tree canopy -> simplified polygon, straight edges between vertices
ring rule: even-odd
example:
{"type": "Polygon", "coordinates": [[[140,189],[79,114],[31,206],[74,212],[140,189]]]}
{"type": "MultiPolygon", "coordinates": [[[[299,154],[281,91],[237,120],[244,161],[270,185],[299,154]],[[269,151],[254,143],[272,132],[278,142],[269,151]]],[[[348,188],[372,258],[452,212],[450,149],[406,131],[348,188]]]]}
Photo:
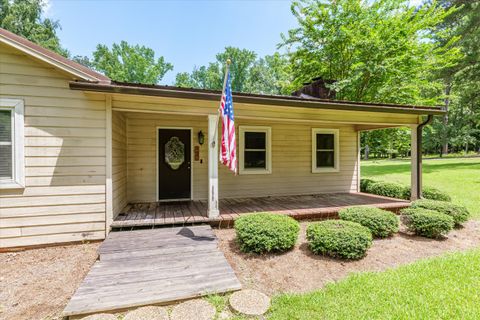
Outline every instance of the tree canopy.
{"type": "Polygon", "coordinates": [[[282,35],[282,46],[287,46],[291,51],[290,60],[293,65],[294,83],[297,87],[315,77],[320,77],[337,81],[331,86],[337,91],[337,98],[356,101],[432,104],[438,103],[442,86],[441,81],[432,81],[432,73],[440,67],[454,64],[460,57],[459,50],[449,41],[441,45],[434,41],[432,30],[454,11],[435,4],[421,6],[417,8],[409,7],[409,1],[399,0],[382,0],[372,1],[352,0],[322,1],[306,0],[292,3],[292,11],[300,26],[289,31],[287,35],[282,35]]]}
{"type": "Polygon", "coordinates": [[[223,85],[223,80],[226,60],[230,58],[232,62],[230,69],[232,80],[232,90],[236,92],[246,92],[268,94],[278,94],[287,93],[290,83],[290,77],[289,66],[287,58],[278,53],[262,58],[258,58],[256,53],[250,50],[233,47],[226,47],[224,51],[217,54],[214,62],[211,62],[206,66],[195,67],[191,73],[186,72],[177,74],[175,84],[178,86],[196,88],[221,90],[223,85]]]}
{"type": "Polygon", "coordinates": [[[97,70],[102,72],[110,78],[117,81],[138,83],[157,84],[167,72],[173,69],[173,65],[165,61],[163,56],[156,58],[155,53],[153,49],[138,45],[131,45],[122,40],[119,44],[114,43],[111,49],[105,45],[99,44],[93,54],[92,66],[97,70]]]}
{"type": "Polygon", "coordinates": [[[68,57],[69,51],[60,46],[60,41],[56,33],[60,26],[58,21],[42,17],[44,9],[44,1],[40,0],[0,0],[0,27],[10,31],[29,40],[64,56],[68,57]]]}

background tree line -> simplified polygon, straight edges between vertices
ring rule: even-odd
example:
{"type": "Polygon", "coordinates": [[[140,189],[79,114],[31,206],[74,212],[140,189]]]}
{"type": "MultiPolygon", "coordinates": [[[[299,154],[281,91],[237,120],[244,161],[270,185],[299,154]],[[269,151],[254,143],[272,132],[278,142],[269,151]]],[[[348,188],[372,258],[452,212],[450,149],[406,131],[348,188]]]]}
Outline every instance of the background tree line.
{"type": "MultiPolygon", "coordinates": [[[[206,65],[193,67],[191,72],[177,73],[174,84],[178,86],[221,90],[225,60],[229,57],[233,62],[231,67],[233,91],[269,94],[289,94],[315,77],[336,80],[330,87],[336,91],[337,99],[371,102],[383,102],[426,105],[441,105],[448,109],[447,116],[435,120],[424,132],[424,152],[436,153],[480,151],[480,1],[466,0],[427,0],[421,5],[414,7],[406,0],[329,0],[304,0],[293,2],[291,8],[299,26],[280,36],[279,51],[261,58],[251,50],[228,46],[206,65]]],[[[60,26],[59,22],[43,17],[43,0],[0,0],[0,26],[105,74],[115,81],[158,84],[166,73],[173,70],[173,65],[147,47],[122,42],[109,47],[100,43],[90,57],[73,55],[62,46],[56,32],[60,26]]],[[[371,154],[380,157],[408,156],[410,139],[408,129],[387,129],[362,133],[363,146],[368,145],[371,154]]]]}

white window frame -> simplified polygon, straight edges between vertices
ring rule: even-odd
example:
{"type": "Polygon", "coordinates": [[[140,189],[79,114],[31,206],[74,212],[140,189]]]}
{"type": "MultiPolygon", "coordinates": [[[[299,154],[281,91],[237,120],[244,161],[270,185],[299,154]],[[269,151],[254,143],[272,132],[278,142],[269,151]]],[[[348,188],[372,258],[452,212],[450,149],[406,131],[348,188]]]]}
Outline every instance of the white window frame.
{"type": "Polygon", "coordinates": [[[340,159],[339,136],[339,129],[312,128],[312,173],[338,172],[339,172],[340,168],[340,159]],[[334,167],[324,167],[318,168],[316,164],[317,162],[316,155],[319,150],[317,147],[317,140],[316,138],[317,134],[334,134],[334,167]]]}
{"type": "MultiPolygon", "coordinates": [[[[261,126],[239,126],[239,148],[240,152],[239,157],[239,174],[272,174],[272,167],[271,162],[272,158],[271,153],[271,127],[261,126]],[[266,134],[266,143],[265,147],[266,159],[266,168],[244,168],[244,152],[250,150],[245,150],[245,132],[260,132],[266,134]]],[[[254,151],[253,149],[249,151],[254,151]]]]}
{"type": "Polygon", "coordinates": [[[0,98],[0,110],[7,110],[11,111],[12,117],[12,172],[13,179],[4,180],[0,180],[0,189],[8,189],[25,188],[25,176],[24,153],[24,102],[20,99],[14,99],[0,98]]]}

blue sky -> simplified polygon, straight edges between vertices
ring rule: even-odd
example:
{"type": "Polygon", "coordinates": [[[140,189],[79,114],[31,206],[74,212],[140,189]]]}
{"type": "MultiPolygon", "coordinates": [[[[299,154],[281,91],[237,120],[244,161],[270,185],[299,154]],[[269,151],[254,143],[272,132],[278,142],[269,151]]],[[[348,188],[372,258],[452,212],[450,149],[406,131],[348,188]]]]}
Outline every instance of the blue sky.
{"type": "Polygon", "coordinates": [[[281,34],[296,26],[296,21],[290,10],[290,1],[152,1],[122,1],[50,0],[48,3],[47,16],[60,21],[62,28],[58,33],[63,45],[74,55],[78,54],[90,56],[98,43],[109,45],[124,40],[132,44],[140,44],[153,48],[157,55],[163,55],[167,61],[174,65],[174,70],[167,73],[161,83],[172,84],[177,72],[191,71],[195,65],[203,65],[214,60],[215,54],[222,51],[224,47],[230,45],[253,50],[261,56],[275,52],[281,34]]]}

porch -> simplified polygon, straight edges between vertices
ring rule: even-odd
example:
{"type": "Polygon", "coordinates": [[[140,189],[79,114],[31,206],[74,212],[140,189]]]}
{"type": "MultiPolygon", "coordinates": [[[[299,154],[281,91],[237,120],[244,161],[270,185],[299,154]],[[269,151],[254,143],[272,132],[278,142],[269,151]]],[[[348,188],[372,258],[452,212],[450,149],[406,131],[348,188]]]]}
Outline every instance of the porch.
{"type": "Polygon", "coordinates": [[[359,205],[368,205],[390,210],[394,212],[409,205],[408,201],[395,199],[362,193],[332,193],[324,194],[244,198],[219,199],[219,209],[220,213],[218,217],[208,217],[208,204],[206,200],[139,203],[129,204],[115,219],[112,224],[112,228],[117,229],[139,227],[150,227],[170,225],[187,225],[205,223],[221,227],[231,227],[235,219],[244,214],[266,211],[290,216],[298,220],[307,219],[319,219],[334,218],[342,208],[359,205]]]}

